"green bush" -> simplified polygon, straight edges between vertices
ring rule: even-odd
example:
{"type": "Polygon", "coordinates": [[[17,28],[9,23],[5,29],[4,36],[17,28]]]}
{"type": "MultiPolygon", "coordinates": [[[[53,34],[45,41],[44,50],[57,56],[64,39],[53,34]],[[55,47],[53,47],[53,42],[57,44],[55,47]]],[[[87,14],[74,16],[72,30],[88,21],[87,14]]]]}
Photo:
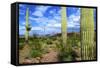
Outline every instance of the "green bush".
{"type": "Polygon", "coordinates": [[[40,57],[42,55],[42,51],[40,50],[34,50],[34,48],[31,52],[31,57],[35,57],[33,58],[40,57]]]}
{"type": "Polygon", "coordinates": [[[62,61],[72,61],[73,60],[72,53],[73,52],[66,52],[62,51],[60,54],[59,59],[62,61]]]}
{"type": "Polygon", "coordinates": [[[24,46],[24,43],[19,43],[19,47],[20,51],[24,46]]]}

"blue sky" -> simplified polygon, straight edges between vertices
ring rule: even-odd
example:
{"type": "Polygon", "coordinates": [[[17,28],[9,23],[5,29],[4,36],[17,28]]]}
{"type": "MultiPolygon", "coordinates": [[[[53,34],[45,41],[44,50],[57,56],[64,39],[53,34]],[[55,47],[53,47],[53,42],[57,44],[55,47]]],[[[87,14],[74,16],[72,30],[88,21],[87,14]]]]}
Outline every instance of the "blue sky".
{"type": "MultiPolygon", "coordinates": [[[[20,4],[19,7],[19,35],[24,35],[25,31],[25,18],[26,8],[29,8],[29,22],[32,28],[31,27],[30,35],[36,34],[41,35],[52,34],[61,33],[61,7],[59,6],[50,6],[36,5],[32,5],[20,4]]],[[[80,8],[72,7],[67,7],[67,31],[70,32],[74,31],[75,32],[79,32],[80,30],[80,8]]]]}

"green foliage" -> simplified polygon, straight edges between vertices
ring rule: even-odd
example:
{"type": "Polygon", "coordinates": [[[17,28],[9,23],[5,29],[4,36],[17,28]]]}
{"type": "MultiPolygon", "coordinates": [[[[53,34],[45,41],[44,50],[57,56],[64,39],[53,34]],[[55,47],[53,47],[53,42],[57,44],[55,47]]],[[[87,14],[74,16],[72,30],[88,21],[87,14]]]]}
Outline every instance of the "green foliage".
{"type": "Polygon", "coordinates": [[[25,41],[25,38],[19,38],[19,48],[20,50],[23,49],[23,48],[25,44],[24,45],[25,41]]]}
{"type": "Polygon", "coordinates": [[[59,57],[60,61],[72,61],[73,59],[72,60],[73,56],[72,58],[72,52],[71,51],[67,52],[67,51],[63,49],[60,54],[59,57]]]}
{"type": "Polygon", "coordinates": [[[31,57],[36,58],[36,57],[40,57],[42,55],[42,51],[40,50],[32,49],[31,53],[31,57]]]}
{"type": "Polygon", "coordinates": [[[19,43],[19,49],[21,50],[24,46],[24,44],[23,43],[19,43]]]}
{"type": "Polygon", "coordinates": [[[79,50],[81,46],[80,45],[80,33],[76,33],[74,32],[72,33],[68,33],[67,36],[67,40],[68,38],[67,42],[68,48],[66,45],[66,51],[65,49],[64,51],[65,48],[61,47],[62,44],[60,44],[60,46],[61,51],[59,57],[61,61],[75,61],[77,57],[80,58],[81,57],[80,50],[79,50]]]}

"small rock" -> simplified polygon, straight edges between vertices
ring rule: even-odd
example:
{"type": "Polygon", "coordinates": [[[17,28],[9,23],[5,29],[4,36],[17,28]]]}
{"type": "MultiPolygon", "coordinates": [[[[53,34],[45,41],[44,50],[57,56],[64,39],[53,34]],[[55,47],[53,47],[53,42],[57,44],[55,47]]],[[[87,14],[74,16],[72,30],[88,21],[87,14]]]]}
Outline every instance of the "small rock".
{"type": "Polygon", "coordinates": [[[32,60],[28,59],[26,59],[22,62],[25,64],[29,64],[32,63],[32,60]]]}
{"type": "Polygon", "coordinates": [[[32,63],[40,63],[38,62],[40,61],[35,58],[33,58],[32,61],[32,63]]]}
{"type": "Polygon", "coordinates": [[[36,57],[37,60],[40,60],[40,57],[36,57]]]}

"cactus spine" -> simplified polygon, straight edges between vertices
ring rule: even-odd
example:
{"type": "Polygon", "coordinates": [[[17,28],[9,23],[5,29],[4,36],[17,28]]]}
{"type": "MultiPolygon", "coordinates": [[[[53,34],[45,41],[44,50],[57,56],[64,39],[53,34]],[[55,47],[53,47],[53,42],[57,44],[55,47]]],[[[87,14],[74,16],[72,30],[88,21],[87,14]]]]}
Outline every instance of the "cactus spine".
{"type": "Polygon", "coordinates": [[[67,42],[66,44],[67,40],[67,22],[66,11],[66,7],[61,7],[61,19],[62,17],[61,21],[61,25],[62,37],[62,41],[63,47],[65,50],[66,46],[67,42]]]}
{"type": "Polygon", "coordinates": [[[29,34],[30,29],[31,29],[29,25],[29,18],[28,20],[29,16],[29,9],[27,7],[26,14],[26,21],[25,30],[26,28],[25,37],[25,42],[27,43],[28,42],[29,34]]]}
{"type": "Polygon", "coordinates": [[[81,43],[82,41],[81,45],[82,43],[81,54],[82,52],[81,56],[82,60],[93,60],[94,58],[94,17],[93,10],[91,7],[90,9],[86,8],[82,8],[81,11],[81,43]]]}

